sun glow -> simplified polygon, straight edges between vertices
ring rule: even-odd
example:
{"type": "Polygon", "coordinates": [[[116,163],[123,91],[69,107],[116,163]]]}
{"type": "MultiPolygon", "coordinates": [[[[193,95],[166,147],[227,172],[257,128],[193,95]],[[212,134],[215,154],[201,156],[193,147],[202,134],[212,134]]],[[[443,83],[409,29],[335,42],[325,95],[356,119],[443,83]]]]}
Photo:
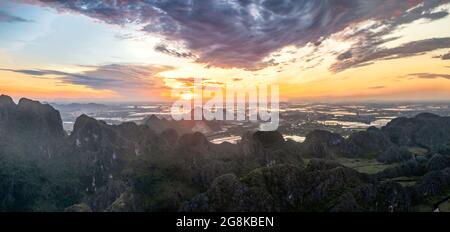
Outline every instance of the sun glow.
{"type": "Polygon", "coordinates": [[[191,92],[184,92],[186,93],[182,93],[180,97],[181,99],[186,100],[192,100],[194,96],[195,95],[191,92]]]}

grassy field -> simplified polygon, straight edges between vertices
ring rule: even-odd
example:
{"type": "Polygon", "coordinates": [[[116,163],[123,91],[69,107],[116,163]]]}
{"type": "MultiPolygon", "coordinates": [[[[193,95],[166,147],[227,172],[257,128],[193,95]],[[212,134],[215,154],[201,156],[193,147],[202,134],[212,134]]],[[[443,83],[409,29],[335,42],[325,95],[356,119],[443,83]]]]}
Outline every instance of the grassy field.
{"type": "Polygon", "coordinates": [[[343,165],[347,167],[352,168],[362,173],[370,174],[374,174],[379,172],[387,168],[395,166],[396,165],[388,164],[384,164],[374,159],[354,159],[342,158],[338,158],[337,161],[343,165]]]}
{"type": "MultiPolygon", "coordinates": [[[[359,172],[369,174],[374,174],[379,172],[389,167],[392,167],[396,165],[394,164],[384,164],[374,159],[356,159],[342,158],[338,158],[334,160],[344,166],[357,170],[359,172]]],[[[305,158],[304,160],[306,164],[308,164],[310,160],[310,159],[305,158]]]]}
{"type": "Polygon", "coordinates": [[[414,186],[420,177],[398,177],[396,178],[388,179],[389,181],[393,181],[398,183],[405,187],[414,186]]]}

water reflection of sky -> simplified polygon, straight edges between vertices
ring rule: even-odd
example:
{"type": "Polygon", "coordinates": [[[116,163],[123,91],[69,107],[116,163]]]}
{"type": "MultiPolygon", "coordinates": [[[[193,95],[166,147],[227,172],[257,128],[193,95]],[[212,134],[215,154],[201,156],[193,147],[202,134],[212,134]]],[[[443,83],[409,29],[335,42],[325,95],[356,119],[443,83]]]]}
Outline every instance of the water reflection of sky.
{"type": "MultiPolygon", "coordinates": [[[[441,103],[429,104],[378,105],[376,104],[359,105],[320,104],[291,104],[284,103],[280,105],[280,117],[283,122],[283,116],[288,116],[294,118],[302,116],[298,114],[308,115],[309,118],[317,118],[316,123],[328,126],[340,126],[344,129],[354,129],[358,130],[367,128],[372,126],[381,127],[385,125],[394,118],[401,116],[413,116],[421,112],[430,112],[442,115],[449,115],[449,105],[441,103]]],[[[54,105],[61,113],[63,120],[65,130],[71,130],[77,117],[84,114],[111,124],[118,124],[124,122],[140,122],[146,117],[153,115],[157,115],[158,117],[170,119],[171,113],[171,105],[167,103],[147,103],[133,105],[129,104],[120,104],[104,105],[101,107],[92,108],[86,107],[87,108],[80,107],[72,109],[68,106],[54,105]]],[[[224,138],[234,143],[235,137],[224,138]]],[[[188,112],[183,110],[183,114],[188,112]]],[[[297,124],[301,122],[294,122],[297,124]]]]}
{"type": "Polygon", "coordinates": [[[379,128],[384,126],[392,120],[392,118],[382,118],[376,120],[369,123],[356,122],[346,121],[330,120],[318,121],[318,123],[329,126],[342,126],[342,128],[347,129],[364,129],[374,126],[372,127],[377,127],[379,128]]]}
{"type": "MultiPolygon", "coordinates": [[[[233,144],[234,144],[238,143],[241,139],[241,136],[240,136],[233,135],[224,137],[220,138],[217,138],[210,141],[211,142],[215,144],[220,144],[226,142],[233,144]]],[[[285,135],[284,138],[286,140],[292,140],[296,142],[304,142],[306,137],[294,135],[285,135]]]]}

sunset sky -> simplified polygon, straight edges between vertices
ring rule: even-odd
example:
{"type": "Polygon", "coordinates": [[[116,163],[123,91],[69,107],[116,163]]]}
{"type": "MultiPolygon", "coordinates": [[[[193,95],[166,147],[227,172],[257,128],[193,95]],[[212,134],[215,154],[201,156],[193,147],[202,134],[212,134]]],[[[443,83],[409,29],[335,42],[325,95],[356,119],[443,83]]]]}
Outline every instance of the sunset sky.
{"type": "Polygon", "coordinates": [[[171,88],[186,85],[195,77],[202,77],[206,85],[251,86],[261,83],[279,84],[281,100],[301,101],[306,100],[328,101],[351,100],[450,100],[450,0],[232,0],[228,1],[158,0],[127,1],[123,0],[79,0],[67,1],[1,0],[0,5],[0,94],[6,94],[16,98],[25,97],[49,101],[157,101],[174,100],[170,95],[171,88]]]}

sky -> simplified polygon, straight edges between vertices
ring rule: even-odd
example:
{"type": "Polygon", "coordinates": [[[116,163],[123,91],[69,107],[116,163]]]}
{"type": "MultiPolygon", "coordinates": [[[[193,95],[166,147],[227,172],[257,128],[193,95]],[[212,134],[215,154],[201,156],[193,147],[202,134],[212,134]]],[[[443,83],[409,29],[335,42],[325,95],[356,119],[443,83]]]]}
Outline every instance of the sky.
{"type": "Polygon", "coordinates": [[[144,0],[140,1],[110,0],[46,0],[1,0],[0,5],[0,94],[9,95],[16,99],[23,97],[49,101],[171,101],[179,97],[171,94],[173,88],[190,87],[193,78],[203,78],[204,86],[236,88],[261,84],[279,85],[280,99],[286,101],[419,101],[450,100],[450,0],[204,0],[144,0]]]}

